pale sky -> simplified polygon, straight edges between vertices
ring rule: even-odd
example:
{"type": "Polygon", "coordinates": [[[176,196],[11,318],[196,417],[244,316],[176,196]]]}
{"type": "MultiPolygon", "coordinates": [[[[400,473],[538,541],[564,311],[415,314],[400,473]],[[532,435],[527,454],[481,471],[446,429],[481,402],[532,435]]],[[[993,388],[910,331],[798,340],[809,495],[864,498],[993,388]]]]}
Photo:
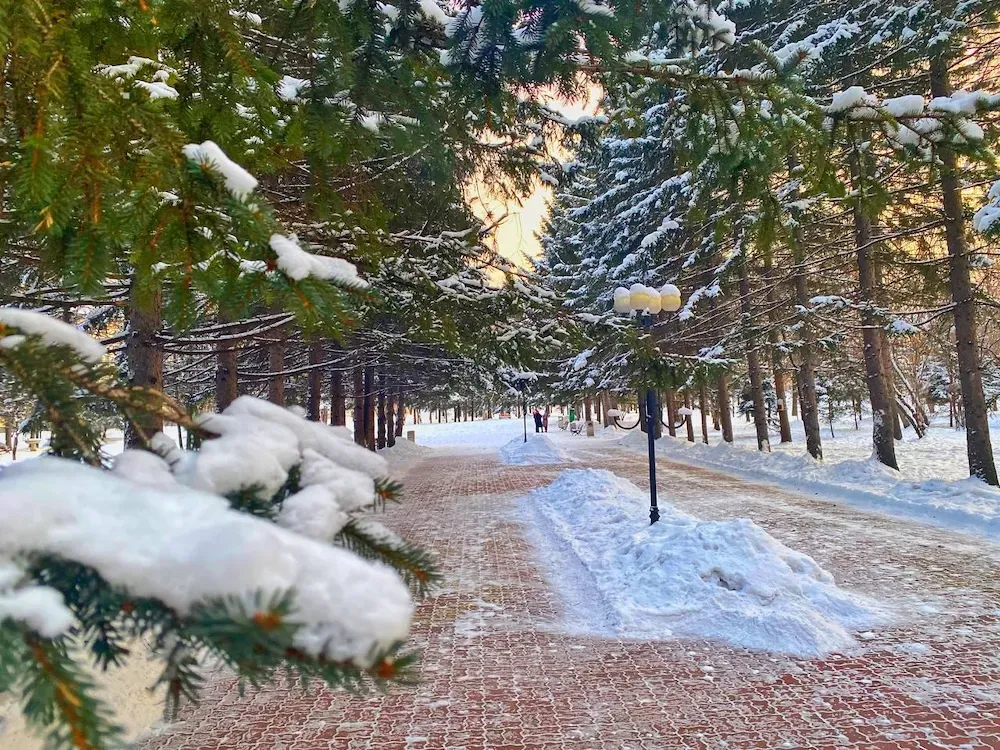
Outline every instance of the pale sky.
{"type": "MultiPolygon", "coordinates": [[[[537,182],[531,193],[518,200],[508,201],[496,196],[490,189],[488,180],[480,178],[467,188],[468,199],[474,213],[488,225],[506,214],[507,218],[493,233],[493,245],[502,256],[519,265],[524,265],[524,258],[537,258],[542,251],[537,236],[548,213],[553,194],[551,186],[537,182]]],[[[545,104],[571,119],[598,113],[602,91],[595,86],[590,86],[585,99],[571,102],[556,98],[545,98],[545,104]]],[[[565,152],[558,143],[549,143],[549,150],[562,160],[572,156],[565,152]]]]}

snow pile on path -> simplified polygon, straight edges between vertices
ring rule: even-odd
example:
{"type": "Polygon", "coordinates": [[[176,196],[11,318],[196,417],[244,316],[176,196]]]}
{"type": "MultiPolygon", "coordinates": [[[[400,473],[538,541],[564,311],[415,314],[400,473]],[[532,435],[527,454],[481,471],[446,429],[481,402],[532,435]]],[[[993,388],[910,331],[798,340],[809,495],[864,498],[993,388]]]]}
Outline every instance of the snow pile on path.
{"type": "Polygon", "coordinates": [[[501,463],[513,465],[553,464],[571,463],[572,459],[562,450],[558,447],[544,434],[537,433],[528,435],[528,441],[524,442],[523,437],[515,438],[500,448],[501,463]]]}
{"type": "Polygon", "coordinates": [[[843,651],[857,645],[851,631],[866,629],[886,620],[886,612],[874,601],[838,588],[832,576],[808,556],[784,546],[751,520],[705,521],[687,515],[670,506],[660,506],[661,521],[648,526],[648,495],[631,483],[605,470],[564,470],[552,485],[534,491],[520,502],[539,534],[538,546],[560,588],[566,588],[575,602],[568,618],[573,626],[598,635],[661,638],[672,635],[717,639],[739,646],[807,657],[843,651]]]}
{"type": "Polygon", "coordinates": [[[422,446],[408,440],[398,438],[393,446],[384,448],[378,452],[394,470],[398,471],[407,468],[414,463],[434,453],[433,449],[426,446],[422,446]]]}
{"type": "MultiPolygon", "coordinates": [[[[973,531],[1000,538],[1000,491],[975,478],[910,480],[874,459],[849,459],[833,463],[817,462],[803,450],[796,453],[781,451],[761,453],[749,447],[732,446],[722,443],[711,446],[665,437],[657,441],[658,455],[665,458],[722,470],[751,479],[771,481],[794,490],[820,494],[857,505],[933,524],[973,531]]],[[[636,449],[640,447],[630,435],[617,444],[636,449]]]]}

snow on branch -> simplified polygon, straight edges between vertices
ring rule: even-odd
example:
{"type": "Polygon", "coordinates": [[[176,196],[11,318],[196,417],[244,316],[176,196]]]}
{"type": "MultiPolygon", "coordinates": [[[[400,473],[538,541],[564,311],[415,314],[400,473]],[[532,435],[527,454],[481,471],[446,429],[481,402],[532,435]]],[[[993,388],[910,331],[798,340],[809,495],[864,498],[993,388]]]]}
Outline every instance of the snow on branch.
{"type": "MultiPolygon", "coordinates": [[[[63,459],[44,457],[4,469],[4,491],[0,497],[0,552],[10,554],[46,553],[92,567],[107,581],[134,596],[156,598],[183,616],[196,604],[214,598],[237,596],[251,600],[256,593],[297,592],[290,620],[300,625],[294,644],[308,654],[368,667],[373,657],[406,637],[412,612],[409,590],[391,570],[365,562],[348,552],[283,529],[269,522],[231,509],[226,499],[173,482],[158,482],[156,486],[63,459]]],[[[165,467],[155,478],[168,477],[165,467]]]]}
{"type": "Polygon", "coordinates": [[[301,248],[296,237],[275,234],[270,237],[270,248],[278,255],[277,265],[279,269],[291,278],[298,281],[310,277],[332,281],[349,288],[367,288],[369,284],[358,275],[356,266],[344,259],[312,254],[301,248]]]}
{"type": "Polygon", "coordinates": [[[176,99],[179,95],[176,89],[166,84],[170,77],[177,74],[176,70],[150,59],[136,56],[130,56],[126,64],[112,65],[100,65],[95,68],[95,72],[115,80],[132,80],[134,86],[145,90],[151,99],[176,99]],[[153,68],[152,80],[146,81],[138,78],[140,71],[145,68],[153,68]]]}
{"type": "Polygon", "coordinates": [[[105,348],[98,342],[72,325],[39,312],[10,307],[0,308],[0,334],[5,333],[3,327],[10,327],[19,330],[23,335],[7,335],[0,340],[0,346],[11,349],[24,341],[24,336],[37,336],[48,346],[65,346],[71,349],[83,360],[91,363],[99,361],[105,355],[105,348]]]}
{"type": "Polygon", "coordinates": [[[227,190],[238,200],[244,200],[257,188],[257,180],[241,166],[229,158],[217,144],[210,140],[197,144],[192,143],[183,146],[183,153],[189,160],[219,173],[224,179],[227,190]]]}
{"type": "Polygon", "coordinates": [[[982,234],[989,234],[994,231],[993,227],[1000,221],[1000,181],[995,181],[988,191],[986,204],[977,210],[973,217],[973,226],[976,231],[982,234]]]}

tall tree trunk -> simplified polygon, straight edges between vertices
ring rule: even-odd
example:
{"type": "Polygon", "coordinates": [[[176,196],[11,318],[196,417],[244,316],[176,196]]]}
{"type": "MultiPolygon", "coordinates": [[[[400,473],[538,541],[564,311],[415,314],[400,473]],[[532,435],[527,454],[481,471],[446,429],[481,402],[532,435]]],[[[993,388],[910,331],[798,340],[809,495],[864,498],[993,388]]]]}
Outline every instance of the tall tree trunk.
{"type": "MultiPolygon", "coordinates": [[[[885,374],[891,413],[891,423],[893,427],[894,438],[901,441],[903,437],[901,420],[897,410],[897,403],[899,396],[895,381],[895,374],[892,365],[892,344],[885,332],[881,334],[882,340],[881,355],[883,360],[882,367],[885,374]]],[[[887,307],[884,293],[885,285],[883,279],[883,264],[877,253],[873,252],[872,262],[874,267],[875,279],[875,290],[878,304],[883,307],[887,307]]]]}
{"type": "Polygon", "coordinates": [[[691,413],[692,405],[692,400],[689,391],[685,388],[684,395],[684,405],[688,412],[685,416],[686,428],[686,433],[688,442],[695,442],[693,418],[693,414],[691,413]]]}
{"type": "Polygon", "coordinates": [[[268,381],[268,401],[282,406],[286,405],[285,386],[285,378],[284,374],[287,332],[287,327],[283,326],[274,332],[275,339],[267,345],[268,369],[271,374],[268,381]]]}
{"type": "Polygon", "coordinates": [[[778,327],[779,323],[776,300],[776,288],[778,280],[773,271],[771,257],[767,254],[764,261],[765,282],[767,286],[766,299],[768,311],[769,330],[768,335],[771,355],[774,389],[775,389],[780,438],[781,443],[792,443],[792,436],[786,401],[785,365],[784,356],[780,347],[781,343],[778,327]]]}
{"type": "Polygon", "coordinates": [[[708,417],[708,398],[706,385],[703,380],[699,385],[699,406],[702,437],[702,442],[707,445],[709,442],[708,417]]]}
{"type": "MultiPolygon", "coordinates": [[[[796,392],[808,453],[816,459],[821,461],[823,457],[820,425],[818,399],[815,376],[816,359],[812,342],[812,329],[807,314],[799,317],[800,333],[798,344],[799,364],[795,371],[796,392]]],[[[793,217],[796,221],[792,236],[792,246],[794,266],[793,278],[796,305],[803,310],[810,307],[807,274],[805,266],[805,248],[798,211],[793,208],[793,217]]],[[[789,174],[793,179],[798,170],[798,163],[794,154],[789,154],[787,161],[789,174]]],[[[789,197],[793,201],[797,200],[798,192],[796,188],[789,197]]]]}
{"type": "Polygon", "coordinates": [[[313,368],[309,370],[308,379],[307,408],[307,418],[312,421],[321,421],[321,406],[323,386],[323,371],[320,366],[324,360],[324,344],[320,339],[309,343],[309,363],[313,368]]]}
{"type": "MultiPolygon", "coordinates": [[[[216,409],[221,412],[238,397],[238,351],[235,341],[222,341],[217,346],[216,389],[216,409]]],[[[228,318],[220,315],[219,322],[230,322],[228,318]]]]}
{"type": "Polygon", "coordinates": [[[665,402],[667,414],[667,422],[668,434],[672,437],[676,437],[676,414],[675,391],[668,388],[665,392],[665,402]]]}
{"type": "Polygon", "coordinates": [[[395,407],[396,401],[396,394],[392,391],[387,382],[385,388],[384,397],[386,405],[386,447],[393,447],[396,442],[396,425],[395,423],[398,418],[395,407]]]}
{"type": "Polygon", "coordinates": [[[366,366],[364,372],[364,424],[365,444],[368,449],[373,451],[376,450],[375,426],[375,370],[374,366],[366,366]]]}
{"type": "Polygon", "coordinates": [[[606,391],[602,391],[600,396],[602,407],[602,423],[605,428],[611,426],[612,421],[608,413],[609,409],[612,408],[610,404],[610,394],[606,391]]]}
{"type": "MultiPolygon", "coordinates": [[[[129,308],[129,335],[126,347],[126,355],[131,375],[129,384],[159,391],[163,390],[163,351],[156,346],[155,337],[161,328],[162,300],[159,291],[154,292],[148,300],[141,300],[133,287],[129,308]]],[[[141,447],[148,438],[163,429],[163,420],[159,414],[139,411],[135,414],[135,426],[127,422],[125,441],[126,448],[141,447]]],[[[16,429],[15,424],[9,427],[16,429]]]]}
{"type": "Polygon", "coordinates": [[[337,368],[331,371],[330,393],[331,401],[331,425],[340,426],[346,425],[346,406],[343,385],[343,372],[337,368]]]}
{"type": "Polygon", "coordinates": [[[397,401],[395,427],[395,436],[400,438],[403,434],[405,421],[405,409],[404,394],[402,388],[400,387],[397,392],[397,401]]]}
{"type": "Polygon", "coordinates": [[[884,359],[882,350],[883,332],[878,318],[873,309],[877,301],[876,276],[873,260],[871,221],[862,204],[865,192],[861,189],[862,169],[856,148],[851,152],[850,163],[855,193],[859,196],[853,210],[860,295],[861,321],[863,332],[864,356],[870,401],[873,414],[873,441],[875,453],[880,462],[894,469],[898,469],[895,453],[893,421],[894,411],[884,368],[884,359]]]}
{"type": "Polygon", "coordinates": [[[380,374],[378,379],[379,383],[377,397],[377,448],[381,450],[387,446],[389,428],[387,424],[386,394],[385,391],[385,378],[384,374],[380,374]]]}
{"type": "MultiPolygon", "coordinates": [[[[949,275],[954,314],[956,347],[966,430],[967,449],[970,472],[992,486],[998,486],[998,476],[993,455],[989,430],[987,406],[983,390],[981,366],[977,345],[974,293],[971,277],[968,249],[965,240],[962,201],[956,156],[951,147],[943,141],[935,146],[940,165],[941,184],[949,262],[949,275]]],[[[936,97],[951,95],[947,60],[943,57],[945,46],[941,45],[941,51],[931,59],[930,78],[931,95],[936,97]]]]}
{"type": "Polygon", "coordinates": [[[353,369],[353,413],[354,441],[360,445],[366,445],[364,382],[364,371],[359,363],[353,369]]]}
{"type": "Polygon", "coordinates": [[[728,377],[725,372],[720,372],[717,378],[716,383],[719,421],[721,425],[724,442],[732,444],[734,439],[730,394],[729,389],[728,377]]]}
{"type": "Polygon", "coordinates": [[[759,451],[769,452],[770,448],[765,401],[763,391],[763,379],[756,347],[756,338],[751,317],[749,267],[746,250],[741,250],[739,283],[741,314],[741,324],[746,350],[745,354],[748,367],[753,405],[753,418],[759,451]]]}

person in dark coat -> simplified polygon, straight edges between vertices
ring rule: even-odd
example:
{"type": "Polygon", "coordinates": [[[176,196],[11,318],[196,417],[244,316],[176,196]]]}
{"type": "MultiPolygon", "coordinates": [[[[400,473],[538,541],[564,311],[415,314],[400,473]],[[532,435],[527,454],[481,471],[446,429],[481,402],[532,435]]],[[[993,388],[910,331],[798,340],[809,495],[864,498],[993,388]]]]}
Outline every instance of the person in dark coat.
{"type": "Polygon", "coordinates": [[[533,416],[535,427],[535,432],[538,433],[542,432],[543,419],[542,415],[538,408],[534,408],[533,416]]]}

